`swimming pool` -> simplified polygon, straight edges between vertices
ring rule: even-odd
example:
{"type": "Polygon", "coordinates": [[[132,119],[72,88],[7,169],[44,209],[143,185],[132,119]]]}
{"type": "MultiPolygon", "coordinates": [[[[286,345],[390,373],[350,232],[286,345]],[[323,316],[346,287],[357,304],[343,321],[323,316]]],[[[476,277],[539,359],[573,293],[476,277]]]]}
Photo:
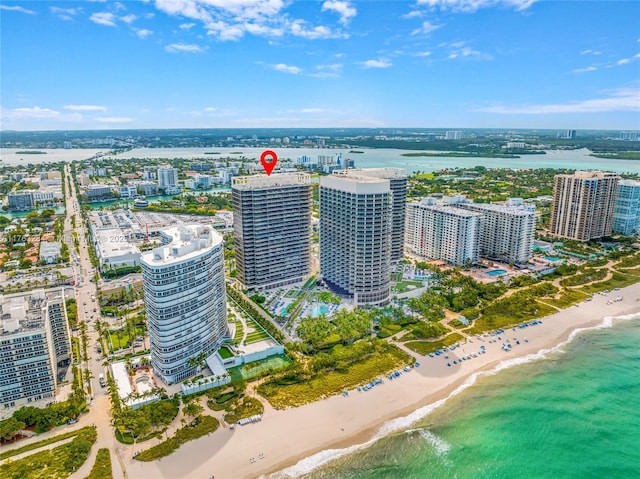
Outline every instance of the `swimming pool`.
{"type": "Polygon", "coordinates": [[[493,277],[502,275],[507,274],[507,271],[503,269],[495,269],[497,270],[493,270],[486,272],[486,274],[493,277]]]}
{"type": "Polygon", "coordinates": [[[550,256],[546,256],[543,258],[549,261],[556,262],[561,260],[561,258],[560,257],[550,256]]]}
{"type": "Polygon", "coordinates": [[[310,312],[311,317],[315,318],[321,315],[325,315],[329,312],[329,308],[326,305],[322,304],[318,304],[311,307],[310,312]]]}

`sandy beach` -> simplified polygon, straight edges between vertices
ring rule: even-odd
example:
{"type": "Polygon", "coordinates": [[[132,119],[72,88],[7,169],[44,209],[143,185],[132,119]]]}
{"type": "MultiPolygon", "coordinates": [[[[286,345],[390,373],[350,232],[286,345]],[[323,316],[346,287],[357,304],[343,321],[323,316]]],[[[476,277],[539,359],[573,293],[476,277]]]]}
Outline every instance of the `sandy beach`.
{"type": "Polygon", "coordinates": [[[209,478],[213,476],[217,479],[251,478],[277,473],[274,477],[296,477],[336,457],[396,430],[404,429],[423,417],[453,394],[457,394],[473,383],[478,376],[542,357],[552,349],[560,347],[583,329],[608,326],[612,321],[603,318],[631,315],[640,312],[640,283],[606,295],[598,294],[591,300],[542,319],[542,323],[522,329],[510,329],[498,336],[478,337],[444,356],[428,357],[416,356],[421,365],[391,382],[385,378],[384,383],[366,392],[349,391],[349,397],[337,396],[298,408],[281,411],[266,409],[261,422],[231,429],[222,428],[211,435],[185,445],[172,455],[152,463],[133,461],[131,453],[123,458],[129,477],[180,478],[209,478]],[[508,353],[501,348],[508,338],[513,347],[508,353]],[[478,356],[459,363],[459,358],[474,353],[478,356]],[[617,297],[623,297],[622,301],[610,302],[617,297]],[[482,345],[487,353],[479,354],[482,345]]]}

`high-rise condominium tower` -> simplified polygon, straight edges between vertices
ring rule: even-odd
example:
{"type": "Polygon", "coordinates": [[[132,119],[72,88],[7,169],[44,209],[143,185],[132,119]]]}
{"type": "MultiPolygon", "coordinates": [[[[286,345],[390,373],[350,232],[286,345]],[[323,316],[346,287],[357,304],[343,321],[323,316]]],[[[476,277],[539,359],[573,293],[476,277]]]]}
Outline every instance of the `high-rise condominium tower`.
{"type": "Polygon", "coordinates": [[[458,204],[459,207],[481,213],[482,217],[479,240],[480,244],[480,255],[487,258],[517,264],[522,264],[528,262],[532,254],[535,233],[536,217],[535,206],[527,204],[520,198],[509,198],[505,204],[486,204],[467,201],[458,204]]]}
{"type": "Polygon", "coordinates": [[[558,236],[583,241],[610,235],[612,231],[613,216],[618,190],[619,174],[596,171],[578,171],[573,174],[555,175],[554,194],[551,217],[551,234],[558,236]]]}
{"type": "Polygon", "coordinates": [[[628,235],[638,234],[640,227],[640,182],[631,180],[620,180],[618,187],[618,192],[613,221],[613,232],[628,235]]]}
{"type": "Polygon", "coordinates": [[[420,258],[443,260],[456,265],[471,265],[477,263],[479,258],[479,236],[482,214],[451,206],[432,198],[425,198],[419,202],[412,202],[407,205],[406,225],[406,242],[407,252],[420,258]]]}
{"type": "Polygon", "coordinates": [[[352,297],[356,305],[371,304],[383,304],[389,301],[390,295],[392,209],[393,199],[389,179],[353,175],[333,175],[320,178],[320,272],[323,279],[330,287],[340,294],[352,297]]]}
{"type": "Polygon", "coordinates": [[[232,191],[232,200],[234,216],[234,244],[235,248],[237,277],[245,288],[272,288],[302,281],[311,274],[311,220],[312,188],[309,174],[303,173],[288,174],[258,175],[233,178],[232,191]]]}
{"type": "Polygon", "coordinates": [[[333,173],[337,175],[356,176],[368,176],[374,178],[380,178],[389,180],[392,194],[392,215],[391,236],[390,257],[392,262],[397,262],[401,260],[403,256],[405,232],[407,177],[406,173],[402,169],[396,168],[367,168],[365,169],[352,169],[338,170],[333,173]]]}
{"type": "Polygon", "coordinates": [[[215,352],[222,342],[229,334],[226,315],[226,295],[224,279],[223,237],[209,226],[195,225],[180,225],[161,232],[163,245],[141,256],[148,324],[151,346],[151,363],[155,373],[167,384],[173,384],[195,374],[197,369],[189,360],[203,353],[208,356],[215,352]]]}

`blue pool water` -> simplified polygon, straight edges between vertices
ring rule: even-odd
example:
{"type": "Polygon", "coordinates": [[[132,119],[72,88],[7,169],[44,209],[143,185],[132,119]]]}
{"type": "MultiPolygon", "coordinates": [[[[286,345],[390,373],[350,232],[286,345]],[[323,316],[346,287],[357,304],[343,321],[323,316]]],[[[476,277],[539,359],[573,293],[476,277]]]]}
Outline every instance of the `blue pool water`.
{"type": "Polygon", "coordinates": [[[503,269],[495,269],[497,270],[492,270],[487,272],[486,274],[493,277],[503,275],[507,273],[507,271],[503,269]]]}
{"type": "Polygon", "coordinates": [[[312,307],[310,312],[310,316],[314,318],[324,314],[326,315],[329,311],[329,309],[326,305],[320,304],[319,304],[312,307]]]}
{"type": "Polygon", "coordinates": [[[421,281],[426,280],[431,278],[431,276],[429,275],[414,275],[414,280],[421,281]]]}
{"type": "Polygon", "coordinates": [[[560,257],[550,256],[546,256],[543,258],[549,261],[554,261],[552,262],[560,261],[561,259],[560,257]]]}

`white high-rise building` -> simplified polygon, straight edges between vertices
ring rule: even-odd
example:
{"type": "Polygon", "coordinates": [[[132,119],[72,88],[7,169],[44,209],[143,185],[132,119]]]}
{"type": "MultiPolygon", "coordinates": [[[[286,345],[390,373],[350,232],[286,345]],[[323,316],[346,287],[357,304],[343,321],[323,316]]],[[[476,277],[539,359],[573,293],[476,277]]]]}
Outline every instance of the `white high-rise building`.
{"type": "Polygon", "coordinates": [[[158,181],[158,185],[159,189],[164,190],[170,190],[174,189],[178,187],[178,173],[177,169],[172,167],[168,165],[158,167],[157,171],[158,181]]]}
{"type": "Polygon", "coordinates": [[[443,260],[456,265],[471,265],[477,263],[479,258],[479,237],[482,214],[450,206],[433,198],[425,198],[419,202],[412,202],[407,205],[406,224],[406,248],[408,253],[423,259],[434,260],[443,260]]]}
{"type": "Polygon", "coordinates": [[[509,198],[505,205],[476,203],[467,201],[459,203],[459,207],[481,213],[482,217],[479,240],[480,256],[509,263],[520,264],[528,262],[532,254],[533,244],[535,234],[536,212],[534,205],[526,204],[519,198],[509,198]]]}
{"type": "Polygon", "coordinates": [[[337,293],[353,298],[355,305],[371,304],[376,305],[387,303],[390,299],[392,210],[393,198],[389,179],[352,175],[343,176],[331,175],[320,178],[320,272],[323,280],[337,293]]]}
{"type": "Polygon", "coordinates": [[[334,174],[344,176],[368,176],[374,178],[380,178],[389,180],[392,194],[392,211],[391,240],[391,262],[397,262],[402,259],[404,248],[406,207],[407,177],[405,170],[397,168],[368,168],[364,169],[348,169],[335,171],[334,174]]]}
{"type": "Polygon", "coordinates": [[[34,403],[41,400],[50,400],[54,397],[56,388],[65,375],[72,358],[70,337],[64,298],[62,290],[46,293],[42,290],[36,290],[29,293],[6,296],[0,299],[0,386],[0,404],[6,409],[34,403]]]}
{"type": "Polygon", "coordinates": [[[311,225],[312,191],[310,174],[305,173],[258,175],[233,178],[232,191],[232,199],[234,218],[234,245],[236,256],[237,277],[245,288],[274,288],[305,280],[311,274],[311,225]]]}
{"type": "Polygon", "coordinates": [[[640,231],[640,182],[638,181],[623,179],[618,184],[618,192],[613,219],[613,232],[626,235],[638,234],[640,231]]]}
{"type": "Polygon", "coordinates": [[[207,357],[214,353],[229,334],[226,315],[226,294],[224,278],[224,256],[222,236],[210,226],[196,225],[181,225],[160,232],[163,245],[142,256],[141,260],[144,283],[144,291],[151,348],[151,364],[155,373],[167,384],[175,384],[195,374],[198,369],[190,364],[189,359],[204,353],[207,357]]]}

